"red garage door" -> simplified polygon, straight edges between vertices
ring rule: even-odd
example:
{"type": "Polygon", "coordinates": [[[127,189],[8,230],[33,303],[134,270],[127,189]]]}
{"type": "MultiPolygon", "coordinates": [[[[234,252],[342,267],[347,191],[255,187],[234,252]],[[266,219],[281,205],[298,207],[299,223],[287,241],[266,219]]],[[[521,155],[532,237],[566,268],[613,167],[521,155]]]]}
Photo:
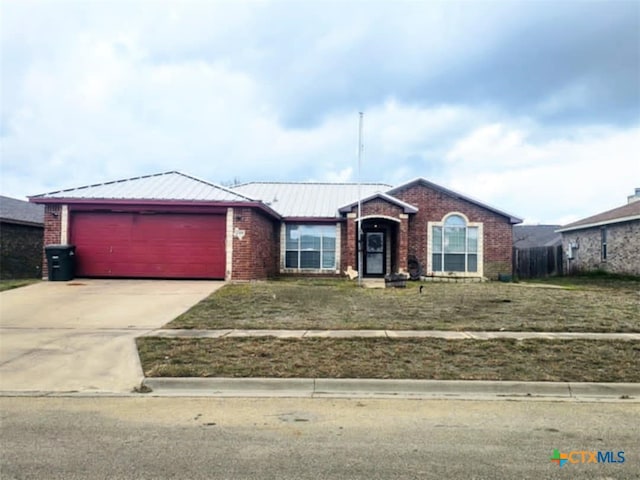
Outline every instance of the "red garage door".
{"type": "Polygon", "coordinates": [[[225,215],[179,214],[103,213],[89,212],[76,212],[72,215],[71,230],[71,241],[76,247],[76,274],[80,276],[113,277],[172,278],[225,278],[225,215]]]}

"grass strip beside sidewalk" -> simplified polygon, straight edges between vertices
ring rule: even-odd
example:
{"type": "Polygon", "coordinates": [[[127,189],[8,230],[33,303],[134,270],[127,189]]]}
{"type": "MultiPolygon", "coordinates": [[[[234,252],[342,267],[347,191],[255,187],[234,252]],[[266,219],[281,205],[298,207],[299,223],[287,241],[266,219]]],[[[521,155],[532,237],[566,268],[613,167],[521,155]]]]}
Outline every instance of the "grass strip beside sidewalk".
{"type": "Polygon", "coordinates": [[[416,379],[605,382],[640,382],[640,342],[617,340],[518,340],[506,339],[484,340],[449,340],[434,338],[391,339],[387,338],[322,338],[280,339],[269,337],[226,338],[174,338],[144,337],[136,339],[145,377],[240,377],[416,379]]]}

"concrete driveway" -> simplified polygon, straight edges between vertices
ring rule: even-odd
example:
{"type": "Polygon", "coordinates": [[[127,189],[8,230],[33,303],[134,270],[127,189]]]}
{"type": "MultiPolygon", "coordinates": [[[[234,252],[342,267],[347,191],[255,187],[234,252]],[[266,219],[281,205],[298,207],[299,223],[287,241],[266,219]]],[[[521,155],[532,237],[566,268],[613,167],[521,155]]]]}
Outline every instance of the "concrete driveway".
{"type": "Polygon", "coordinates": [[[138,336],[160,327],[223,285],[223,282],[203,281],[131,280],[107,280],[80,279],[69,282],[44,282],[0,293],[0,392],[129,392],[142,381],[143,376],[134,340],[138,336]]]}

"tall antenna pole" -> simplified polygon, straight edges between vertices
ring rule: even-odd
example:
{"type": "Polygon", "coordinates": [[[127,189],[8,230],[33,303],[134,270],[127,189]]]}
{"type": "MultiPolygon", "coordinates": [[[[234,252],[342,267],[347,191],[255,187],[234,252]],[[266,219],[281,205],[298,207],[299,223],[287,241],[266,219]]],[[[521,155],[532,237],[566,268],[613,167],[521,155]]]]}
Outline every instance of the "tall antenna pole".
{"type": "Polygon", "coordinates": [[[362,286],[363,266],[363,254],[362,231],[362,219],[361,221],[362,214],[361,207],[362,209],[361,201],[362,197],[361,192],[361,169],[363,150],[363,112],[359,112],[359,125],[358,148],[358,190],[357,235],[358,272],[358,286],[362,286]]]}

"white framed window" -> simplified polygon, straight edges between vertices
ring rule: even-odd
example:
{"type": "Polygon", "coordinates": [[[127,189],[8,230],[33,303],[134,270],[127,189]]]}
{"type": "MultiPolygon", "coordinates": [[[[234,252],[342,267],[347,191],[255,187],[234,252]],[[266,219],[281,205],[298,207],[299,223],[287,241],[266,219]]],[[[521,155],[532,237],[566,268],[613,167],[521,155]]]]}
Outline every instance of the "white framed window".
{"type": "Polygon", "coordinates": [[[465,276],[481,276],[483,268],[482,253],[482,234],[483,224],[470,222],[463,214],[455,212],[445,216],[441,222],[428,222],[429,235],[430,239],[428,243],[428,270],[434,274],[443,273],[465,276]]]}
{"type": "Polygon", "coordinates": [[[328,270],[335,271],[337,263],[336,254],[337,237],[335,225],[287,224],[285,228],[285,238],[284,269],[289,270],[300,270],[315,271],[328,270]]]}

